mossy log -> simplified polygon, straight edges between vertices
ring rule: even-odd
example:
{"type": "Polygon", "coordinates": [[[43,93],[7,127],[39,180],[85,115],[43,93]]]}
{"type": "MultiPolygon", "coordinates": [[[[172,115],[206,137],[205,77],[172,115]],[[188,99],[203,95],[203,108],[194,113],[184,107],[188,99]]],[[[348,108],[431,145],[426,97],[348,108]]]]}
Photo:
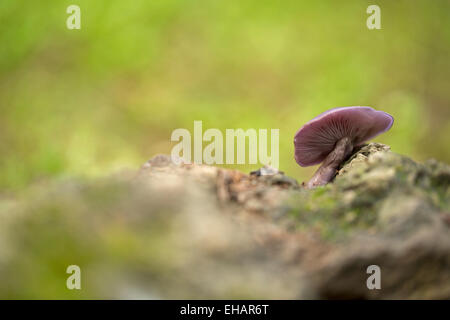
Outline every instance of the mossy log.
{"type": "Polygon", "coordinates": [[[106,178],[89,180],[72,179],[35,185],[17,195],[3,196],[0,201],[0,298],[69,298],[159,298],[184,299],[211,298],[215,299],[254,298],[276,299],[347,298],[380,299],[450,298],[450,166],[433,160],[421,164],[390,151],[388,146],[372,143],[357,150],[341,168],[333,182],[323,187],[309,190],[281,173],[258,175],[204,165],[174,164],[169,156],[156,156],[137,171],[106,178]],[[81,290],[67,290],[68,265],[78,265],[81,270],[81,290]],[[366,271],[369,265],[378,265],[381,271],[381,289],[369,290],[366,284],[369,275],[366,271]]]}

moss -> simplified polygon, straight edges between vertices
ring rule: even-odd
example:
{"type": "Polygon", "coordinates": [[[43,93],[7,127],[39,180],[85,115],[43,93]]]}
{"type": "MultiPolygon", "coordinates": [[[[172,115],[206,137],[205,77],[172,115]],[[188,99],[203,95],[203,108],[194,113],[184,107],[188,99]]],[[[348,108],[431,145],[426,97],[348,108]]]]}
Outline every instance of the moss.
{"type": "Polygon", "coordinates": [[[420,165],[408,158],[387,151],[387,149],[378,144],[370,144],[351,157],[349,161],[344,165],[334,182],[324,187],[305,191],[299,195],[293,195],[290,201],[291,209],[290,217],[300,230],[314,230],[327,239],[334,239],[347,236],[362,230],[383,231],[378,223],[378,215],[382,203],[387,199],[404,195],[413,195],[422,199],[427,203],[433,204],[436,210],[449,211],[449,197],[448,166],[433,161],[427,165],[420,165]]]}

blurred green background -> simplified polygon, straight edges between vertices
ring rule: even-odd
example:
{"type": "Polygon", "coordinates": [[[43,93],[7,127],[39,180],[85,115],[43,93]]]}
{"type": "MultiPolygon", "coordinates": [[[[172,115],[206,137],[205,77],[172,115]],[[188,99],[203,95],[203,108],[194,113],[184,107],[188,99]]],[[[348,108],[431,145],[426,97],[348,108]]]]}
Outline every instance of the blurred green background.
{"type": "MultiPolygon", "coordinates": [[[[29,1],[1,0],[0,8],[0,191],[17,190],[33,182],[57,176],[95,176],[126,168],[136,168],[157,153],[169,153],[175,144],[170,141],[171,132],[178,127],[193,130],[193,120],[202,120],[204,131],[208,128],[280,129],[280,169],[299,180],[306,179],[315,168],[300,168],[293,159],[293,136],[301,125],[323,111],[336,106],[368,105],[392,114],[396,120],[392,129],[375,140],[390,145],[395,152],[408,155],[419,161],[431,157],[450,163],[450,64],[450,1],[285,1],[243,0],[238,1],[124,0],[29,1]],[[380,5],[382,30],[368,30],[366,7],[371,4],[380,5]],[[68,30],[66,9],[72,3],[81,7],[81,30],[68,30]]],[[[259,166],[234,165],[228,167],[248,171],[259,166]]]]}

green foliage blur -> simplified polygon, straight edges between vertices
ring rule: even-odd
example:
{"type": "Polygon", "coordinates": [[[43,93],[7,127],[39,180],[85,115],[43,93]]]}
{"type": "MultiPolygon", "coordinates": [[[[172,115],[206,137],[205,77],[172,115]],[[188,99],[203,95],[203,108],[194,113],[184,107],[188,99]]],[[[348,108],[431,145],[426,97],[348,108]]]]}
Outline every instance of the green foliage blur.
{"type": "MultiPolygon", "coordinates": [[[[449,0],[417,1],[279,1],[257,0],[222,1],[154,0],[99,0],[41,1],[1,0],[0,6],[0,191],[17,190],[42,179],[67,176],[98,176],[125,168],[137,168],[156,153],[169,153],[175,144],[169,140],[175,128],[193,129],[193,120],[202,120],[204,131],[208,128],[280,129],[280,169],[301,181],[309,176],[315,168],[301,168],[295,162],[293,155],[293,135],[304,123],[325,110],[338,106],[367,105],[392,114],[395,119],[394,127],[375,141],[391,145],[393,151],[408,155],[419,161],[432,157],[450,163],[450,61],[450,4],[449,0]],[[368,30],[366,9],[371,3],[381,6],[381,30],[368,30]],[[81,30],[68,30],[66,9],[72,3],[81,7],[81,30]]],[[[228,167],[249,172],[259,166],[232,165],[228,167]]]]}

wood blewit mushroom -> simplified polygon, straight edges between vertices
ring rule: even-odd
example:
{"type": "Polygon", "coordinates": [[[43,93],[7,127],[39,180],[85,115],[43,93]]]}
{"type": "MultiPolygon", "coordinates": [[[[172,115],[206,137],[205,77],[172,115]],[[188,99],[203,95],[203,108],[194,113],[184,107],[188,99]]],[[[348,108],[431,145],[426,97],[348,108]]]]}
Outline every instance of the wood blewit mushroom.
{"type": "Polygon", "coordinates": [[[351,107],[344,107],[334,108],[324,112],[307,123],[301,128],[297,132],[294,138],[295,154],[295,160],[301,166],[310,166],[322,163],[319,168],[313,176],[306,184],[306,188],[312,188],[326,184],[334,178],[341,163],[350,156],[354,148],[382,133],[390,129],[394,120],[392,116],[382,111],[377,111],[370,107],[362,106],[353,106],[351,107]]]}

